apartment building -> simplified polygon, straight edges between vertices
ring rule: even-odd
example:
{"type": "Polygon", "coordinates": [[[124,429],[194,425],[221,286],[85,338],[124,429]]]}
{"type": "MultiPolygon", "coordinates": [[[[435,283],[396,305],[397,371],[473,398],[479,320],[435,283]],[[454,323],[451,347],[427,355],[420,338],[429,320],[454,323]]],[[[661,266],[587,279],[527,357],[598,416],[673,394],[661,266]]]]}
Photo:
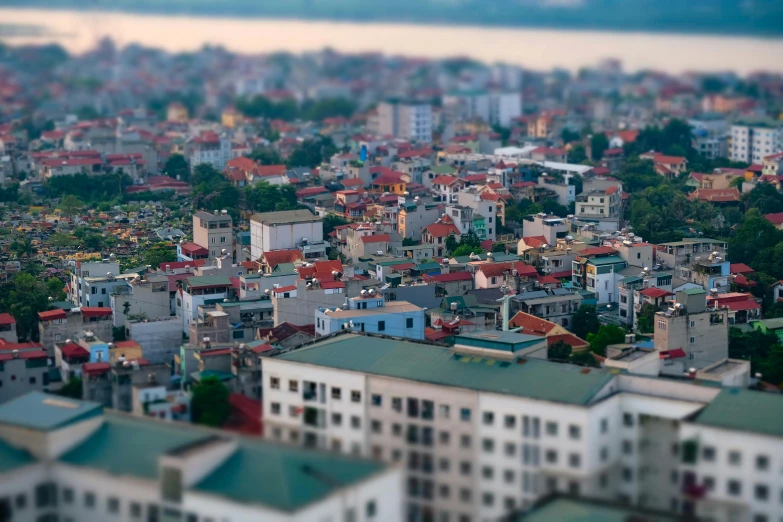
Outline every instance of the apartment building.
{"type": "Polygon", "coordinates": [[[427,204],[420,202],[417,197],[412,201],[404,200],[400,202],[397,218],[397,231],[403,239],[407,238],[416,241],[420,241],[422,237],[422,230],[425,226],[435,222],[439,218],[441,210],[437,203],[431,203],[427,204]]]}
{"type": "Polygon", "coordinates": [[[31,393],[0,406],[0,443],[4,464],[0,473],[0,501],[14,521],[67,520],[94,522],[110,520],[150,520],[227,521],[260,520],[272,522],[318,522],[349,519],[358,522],[402,521],[401,470],[372,461],[329,453],[313,452],[189,424],[163,421],[104,410],[100,404],[37,393],[31,393]]]}
{"type": "Polygon", "coordinates": [[[231,158],[231,141],[227,136],[218,134],[211,131],[206,131],[188,139],[184,146],[184,155],[193,171],[199,164],[207,164],[222,172],[225,168],[227,163],[231,158]]]}
{"type": "MultiPolygon", "coordinates": [[[[624,278],[622,271],[628,267],[628,263],[620,257],[615,255],[607,255],[609,256],[579,257],[572,263],[572,282],[582,288],[594,293],[598,304],[616,303],[618,299],[618,288],[620,280],[624,278]]],[[[583,253],[589,250],[585,249],[583,253]]]]}
{"type": "Polygon", "coordinates": [[[569,222],[565,219],[543,213],[526,216],[523,220],[522,224],[524,237],[532,237],[543,236],[547,244],[552,245],[556,244],[558,238],[565,238],[569,235],[570,229],[569,222]]]}
{"type": "Polygon", "coordinates": [[[729,323],[726,309],[707,307],[707,292],[702,288],[690,288],[677,291],[672,305],[664,311],[655,313],[654,336],[654,346],[657,351],[664,354],[666,362],[662,369],[663,373],[679,375],[692,368],[700,369],[728,358],[728,333],[729,323]]]}
{"type": "Polygon", "coordinates": [[[576,201],[575,212],[578,219],[597,222],[600,229],[613,230],[618,230],[622,217],[622,191],[616,187],[609,187],[605,189],[594,189],[583,192],[576,197],[576,201]]]}
{"type": "Polygon", "coordinates": [[[484,224],[483,233],[477,233],[482,240],[490,240],[495,241],[497,233],[499,206],[497,202],[491,199],[486,199],[482,193],[474,187],[469,187],[458,193],[456,203],[460,206],[472,208],[474,219],[478,216],[482,216],[486,220],[484,224]]]}
{"type": "Polygon", "coordinates": [[[681,241],[658,244],[655,256],[657,262],[671,269],[680,266],[690,266],[696,262],[704,260],[715,261],[716,256],[719,261],[728,259],[728,244],[724,241],[706,238],[685,238],[681,241]]]}
{"type": "Polygon", "coordinates": [[[171,295],[170,281],[167,274],[149,274],[142,277],[124,280],[124,284],[116,286],[110,296],[109,305],[113,313],[113,323],[114,327],[125,326],[127,319],[158,319],[169,318],[177,312],[174,299],[171,295]]]}
{"type": "Polygon", "coordinates": [[[10,313],[0,313],[0,339],[9,343],[16,343],[18,340],[16,329],[16,320],[10,313]]]}
{"type": "Polygon", "coordinates": [[[430,143],[432,139],[433,123],[432,106],[427,103],[413,101],[391,100],[378,104],[378,135],[389,135],[402,139],[425,143],[430,143]]]}
{"type": "Polygon", "coordinates": [[[111,339],[113,331],[112,309],[107,307],[99,308],[83,307],[66,310],[58,309],[45,311],[38,314],[39,318],[38,326],[40,343],[46,348],[52,358],[54,354],[55,343],[65,342],[69,339],[74,339],[84,335],[85,331],[91,332],[95,337],[103,339],[111,339]]]}
{"type": "Polygon", "coordinates": [[[221,275],[212,276],[192,276],[183,280],[181,292],[177,297],[177,315],[182,321],[182,330],[184,334],[189,335],[190,323],[197,319],[199,306],[220,302],[229,297],[232,287],[231,278],[221,275]]]}
{"type": "Polygon", "coordinates": [[[199,211],[193,215],[193,243],[204,249],[208,249],[208,257],[213,258],[221,257],[223,249],[232,254],[234,250],[233,240],[234,236],[233,232],[232,219],[225,209],[211,213],[203,211],[199,211]]]}
{"type": "Polygon", "coordinates": [[[20,343],[7,343],[0,340],[0,404],[1,404],[32,391],[43,391],[48,390],[50,384],[59,384],[60,379],[58,371],[51,372],[48,364],[49,358],[47,352],[41,344],[32,342],[20,343]]]}
{"type": "Polygon", "coordinates": [[[628,276],[618,281],[618,304],[619,316],[625,325],[632,325],[634,331],[638,326],[637,316],[644,304],[652,304],[657,309],[663,306],[672,295],[672,281],[673,277],[671,272],[651,271],[647,270],[638,275],[628,276]]]}
{"type": "Polygon", "coordinates": [[[419,340],[423,340],[425,332],[425,314],[423,309],[406,301],[392,301],[386,302],[383,295],[377,293],[374,289],[362,290],[360,296],[346,299],[344,307],[326,308],[320,308],[315,311],[316,336],[324,336],[344,330],[372,333],[419,340]]]}
{"type": "Polygon", "coordinates": [[[491,125],[498,125],[502,127],[509,127],[514,119],[522,114],[522,98],[520,92],[463,91],[444,95],[442,99],[443,108],[451,121],[470,121],[479,119],[491,125]]]}
{"type": "Polygon", "coordinates": [[[117,282],[116,278],[120,273],[120,263],[107,260],[100,262],[83,262],[77,261],[75,265],[71,270],[71,283],[69,289],[69,300],[77,306],[109,306],[109,296],[113,287],[123,283],[123,281],[117,282]],[[103,304],[97,304],[102,300],[103,304]]]}
{"type": "Polygon", "coordinates": [[[741,119],[731,126],[731,144],[729,154],[731,160],[745,163],[762,164],[765,157],[783,151],[783,127],[780,122],[763,118],[741,119]]]}
{"type": "Polygon", "coordinates": [[[305,259],[325,258],[328,243],[324,241],[322,218],[313,214],[308,210],[293,210],[255,214],[250,218],[251,247],[251,259],[258,260],[264,253],[272,250],[297,249],[301,250],[305,259]]]}
{"type": "Polygon", "coordinates": [[[775,471],[783,459],[782,430],[769,418],[769,412],[781,413],[783,406],[780,395],[708,387],[692,380],[659,379],[554,363],[506,351],[482,336],[458,336],[454,349],[401,340],[345,333],[264,361],[265,437],[340,452],[366,455],[405,467],[406,520],[498,520],[516,510],[527,508],[552,491],[616,501],[643,508],[689,513],[704,509],[693,484],[701,485],[708,469],[682,459],[692,454],[692,441],[710,430],[729,430],[724,443],[714,442],[715,446],[742,453],[741,467],[727,472],[727,479],[715,475],[713,485],[721,488],[720,498],[708,503],[716,520],[738,508],[745,513],[765,513],[771,521],[783,515],[781,504],[770,501],[779,486],[775,471]],[[747,411],[737,410],[737,421],[725,399],[735,393],[764,399],[764,414],[747,403],[747,411]],[[763,446],[747,446],[741,439],[747,431],[766,438],[763,446]],[[767,458],[759,460],[763,474],[754,474],[757,454],[767,458]],[[754,481],[768,486],[756,497],[754,481]],[[731,480],[743,481],[739,488],[728,484],[731,480]]]}
{"type": "Polygon", "coordinates": [[[546,320],[566,328],[571,326],[573,315],[581,304],[582,298],[580,294],[561,288],[550,289],[546,288],[524,292],[514,295],[511,299],[512,309],[520,311],[546,320]]]}

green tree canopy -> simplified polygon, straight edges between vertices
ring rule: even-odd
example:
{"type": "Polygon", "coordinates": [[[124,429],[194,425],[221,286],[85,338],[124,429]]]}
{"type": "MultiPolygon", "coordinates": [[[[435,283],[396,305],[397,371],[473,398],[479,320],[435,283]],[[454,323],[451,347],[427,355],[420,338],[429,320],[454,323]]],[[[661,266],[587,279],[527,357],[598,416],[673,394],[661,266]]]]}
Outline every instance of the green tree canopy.
{"type": "Polygon", "coordinates": [[[263,165],[279,165],[284,163],[283,159],[275,149],[268,147],[264,148],[254,149],[248,156],[249,158],[262,164],[263,165]]]}
{"type": "Polygon", "coordinates": [[[597,161],[602,159],[605,150],[609,148],[609,141],[605,133],[598,133],[592,136],[590,146],[591,144],[591,157],[593,161],[597,161]]]}
{"type": "Polygon", "coordinates": [[[559,340],[548,347],[547,355],[548,359],[559,360],[567,360],[571,356],[572,350],[571,345],[567,344],[563,340],[559,340]]]}
{"type": "Polygon", "coordinates": [[[187,182],[190,176],[190,169],[188,164],[183,155],[174,152],[167,160],[163,169],[164,174],[172,178],[187,182]]]}
{"type": "Polygon", "coordinates": [[[67,383],[63,385],[57,393],[62,396],[70,398],[82,400],[83,396],[82,379],[75,377],[70,379],[67,383]]]}
{"type": "Polygon", "coordinates": [[[625,330],[615,325],[601,325],[596,333],[589,333],[586,340],[590,343],[590,351],[599,355],[604,356],[606,355],[606,347],[609,345],[623,343],[625,340],[625,330]]]}
{"type": "Polygon", "coordinates": [[[654,322],[656,307],[649,303],[645,303],[641,308],[637,318],[637,328],[640,333],[653,333],[654,322]]]}
{"type": "Polygon", "coordinates": [[[0,286],[0,311],[8,312],[15,318],[17,325],[17,334],[20,340],[31,340],[36,341],[38,337],[38,313],[47,310],[49,305],[49,289],[41,280],[26,272],[19,272],[9,281],[0,286]]]}
{"type": "Polygon", "coordinates": [[[571,327],[571,332],[578,337],[586,340],[589,334],[598,332],[600,325],[597,313],[596,307],[592,305],[582,304],[573,315],[571,327]]]}
{"type": "Polygon", "coordinates": [[[71,194],[69,194],[64,196],[60,202],[59,207],[61,211],[66,217],[70,217],[75,215],[84,208],[84,204],[79,198],[71,194]]]}
{"type": "Polygon", "coordinates": [[[192,410],[192,420],[197,424],[215,427],[219,427],[223,425],[227,419],[230,413],[229,397],[230,393],[229,389],[217,377],[208,377],[196,383],[192,388],[191,408],[192,410]]]}

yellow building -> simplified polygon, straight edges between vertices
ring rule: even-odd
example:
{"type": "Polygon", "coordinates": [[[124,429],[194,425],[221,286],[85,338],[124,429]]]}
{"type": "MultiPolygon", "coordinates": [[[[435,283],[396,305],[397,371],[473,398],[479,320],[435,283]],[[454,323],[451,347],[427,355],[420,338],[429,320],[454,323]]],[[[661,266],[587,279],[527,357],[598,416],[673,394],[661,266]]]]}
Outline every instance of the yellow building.
{"type": "Polygon", "coordinates": [[[242,115],[233,107],[229,107],[224,110],[221,115],[221,121],[222,125],[228,128],[235,128],[241,123],[242,119],[242,115]]]}
{"type": "Polygon", "coordinates": [[[176,102],[168,104],[167,111],[167,121],[181,123],[186,123],[189,119],[188,111],[186,107],[180,103],[176,102]]]}

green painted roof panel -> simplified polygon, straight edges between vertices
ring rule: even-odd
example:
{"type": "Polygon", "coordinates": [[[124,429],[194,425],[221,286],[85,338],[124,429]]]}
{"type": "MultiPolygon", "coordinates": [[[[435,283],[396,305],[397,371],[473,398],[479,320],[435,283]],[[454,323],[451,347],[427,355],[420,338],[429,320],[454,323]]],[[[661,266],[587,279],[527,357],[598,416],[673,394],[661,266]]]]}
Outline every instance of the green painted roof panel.
{"type": "Polygon", "coordinates": [[[54,430],[102,414],[102,404],[86,401],[79,401],[40,392],[31,392],[0,405],[0,424],[16,426],[44,431],[54,430]]]}
{"type": "Polygon", "coordinates": [[[585,374],[580,367],[527,358],[524,364],[498,365],[487,365],[486,361],[474,364],[459,363],[459,357],[450,350],[435,346],[404,341],[351,334],[345,334],[278,357],[283,360],[456,387],[578,405],[588,404],[596,393],[614,377],[604,370],[591,369],[585,374]]]}
{"type": "Polygon", "coordinates": [[[723,389],[701,412],[695,419],[695,423],[734,430],[753,432],[772,436],[783,437],[783,395],[742,389],[723,389]]]}
{"type": "Polygon", "coordinates": [[[0,439],[0,473],[6,473],[28,465],[34,463],[35,459],[27,451],[13,447],[0,439]]]}

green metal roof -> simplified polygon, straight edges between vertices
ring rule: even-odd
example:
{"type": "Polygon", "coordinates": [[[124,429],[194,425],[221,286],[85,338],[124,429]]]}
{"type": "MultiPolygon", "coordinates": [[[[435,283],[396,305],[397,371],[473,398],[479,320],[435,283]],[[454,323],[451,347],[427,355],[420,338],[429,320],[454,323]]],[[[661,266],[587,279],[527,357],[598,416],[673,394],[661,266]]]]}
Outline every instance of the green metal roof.
{"type": "Polygon", "coordinates": [[[73,302],[69,301],[56,301],[50,303],[50,309],[56,309],[69,310],[77,306],[73,302]]]}
{"type": "Polygon", "coordinates": [[[200,276],[188,277],[186,281],[189,287],[196,288],[214,286],[231,286],[231,282],[228,276],[218,275],[214,276],[200,276]]]}
{"type": "Polygon", "coordinates": [[[431,262],[427,263],[422,263],[416,266],[415,269],[418,270],[425,270],[440,269],[441,267],[440,263],[434,262],[431,262]]]}
{"type": "Polygon", "coordinates": [[[734,430],[747,431],[779,437],[783,436],[783,396],[777,394],[741,389],[723,389],[701,412],[695,419],[695,423],[734,430]]]}
{"type": "Polygon", "coordinates": [[[293,511],[327,496],[335,490],[364,479],[384,469],[382,464],[373,461],[356,459],[331,453],[312,452],[298,448],[268,443],[258,443],[242,442],[237,452],[203,480],[194,486],[194,490],[223,496],[239,502],[267,505],[283,511],[293,511]]]}
{"type": "Polygon", "coordinates": [[[760,319],[758,322],[762,323],[767,329],[775,330],[783,327],[783,318],[773,318],[769,319],[760,319]]]}
{"type": "Polygon", "coordinates": [[[566,498],[555,498],[511,520],[515,522],[551,522],[555,521],[568,522],[625,522],[636,520],[647,522],[675,522],[682,518],[662,513],[653,513],[629,506],[603,504],[599,502],[566,498]]]}
{"type": "Polygon", "coordinates": [[[494,359],[456,354],[450,350],[435,346],[399,340],[353,334],[344,334],[277,357],[282,360],[450,386],[549,401],[580,405],[587,405],[596,393],[614,377],[604,370],[591,369],[584,374],[581,367],[527,358],[524,364],[511,363],[494,359]]]}
{"type": "Polygon", "coordinates": [[[592,258],[588,260],[588,264],[595,265],[593,266],[598,266],[610,264],[623,263],[627,262],[619,256],[608,256],[606,257],[602,257],[592,258]]]}
{"type": "Polygon", "coordinates": [[[687,295],[699,295],[704,294],[707,292],[701,287],[696,287],[692,288],[688,288],[681,291],[687,295]]]}
{"type": "Polygon", "coordinates": [[[222,371],[216,370],[205,370],[203,371],[191,373],[191,376],[194,380],[199,381],[209,378],[214,377],[222,381],[228,381],[236,377],[233,373],[229,372],[222,371]]]}
{"type": "Polygon", "coordinates": [[[276,265],[272,272],[275,274],[283,274],[288,275],[297,272],[296,268],[294,263],[281,263],[276,265]]]}
{"type": "Polygon", "coordinates": [[[74,400],[55,395],[38,392],[31,392],[0,405],[0,424],[10,425],[44,431],[55,430],[86,419],[100,415],[103,409],[101,404],[93,402],[74,400]]]}
{"type": "Polygon", "coordinates": [[[6,473],[27,465],[34,463],[35,459],[26,451],[9,445],[0,439],[0,473],[6,473]]]}
{"type": "Polygon", "coordinates": [[[431,171],[436,174],[450,174],[456,172],[456,168],[446,164],[438,165],[431,167],[431,171]]]}
{"type": "Polygon", "coordinates": [[[102,470],[114,475],[127,475],[140,478],[153,479],[158,477],[159,457],[170,451],[180,447],[209,437],[210,433],[188,426],[184,429],[175,425],[161,422],[141,421],[137,418],[131,418],[106,414],[104,424],[83,442],[60,458],[62,462],[76,466],[102,470]]]}

